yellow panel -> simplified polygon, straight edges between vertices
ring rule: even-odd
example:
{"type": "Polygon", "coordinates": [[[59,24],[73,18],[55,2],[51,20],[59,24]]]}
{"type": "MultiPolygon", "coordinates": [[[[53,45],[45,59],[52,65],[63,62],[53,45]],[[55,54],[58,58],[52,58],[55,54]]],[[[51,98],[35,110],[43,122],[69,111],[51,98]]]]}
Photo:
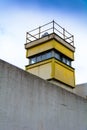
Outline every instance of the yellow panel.
{"type": "Polygon", "coordinates": [[[47,50],[53,49],[54,48],[62,53],[67,56],[74,60],[74,52],[69,49],[62,44],[58,42],[55,40],[52,40],[48,41],[44,43],[38,44],[37,46],[33,46],[33,47],[27,49],[26,53],[26,57],[28,57],[39,53],[43,52],[47,50]]]}
{"type": "Polygon", "coordinates": [[[69,57],[74,60],[74,52],[69,49],[60,43],[55,40],[54,39],[53,44],[54,48],[59,51],[63,54],[69,57]]]}
{"type": "Polygon", "coordinates": [[[44,64],[39,65],[39,63],[33,66],[33,65],[27,67],[26,70],[31,73],[40,77],[44,79],[50,79],[51,77],[51,63],[49,62],[50,63],[46,62],[48,63],[44,62],[42,63],[44,64]]]}
{"type": "Polygon", "coordinates": [[[70,67],[67,67],[66,65],[63,65],[62,63],[60,64],[58,62],[55,62],[55,79],[56,79],[64,83],[70,85],[70,86],[75,87],[75,76],[74,76],[74,69],[71,68],[70,70],[70,67]],[[61,64],[62,64],[62,65],[61,64]]]}
{"type": "Polygon", "coordinates": [[[47,80],[48,79],[55,79],[59,81],[72,87],[75,87],[75,78],[74,69],[64,64],[59,61],[58,61],[53,58],[45,61],[41,62],[40,62],[36,64],[30,65],[26,67],[26,70],[31,73],[40,77],[47,80]]]}
{"type": "Polygon", "coordinates": [[[29,72],[35,75],[39,76],[38,69],[38,67],[33,67],[35,68],[27,69],[28,73],[29,72]]]}
{"type": "Polygon", "coordinates": [[[30,47],[32,48],[27,49],[26,56],[27,57],[40,53],[48,50],[53,48],[53,44],[52,46],[53,40],[50,41],[48,41],[44,43],[39,44],[36,46],[30,47]]]}

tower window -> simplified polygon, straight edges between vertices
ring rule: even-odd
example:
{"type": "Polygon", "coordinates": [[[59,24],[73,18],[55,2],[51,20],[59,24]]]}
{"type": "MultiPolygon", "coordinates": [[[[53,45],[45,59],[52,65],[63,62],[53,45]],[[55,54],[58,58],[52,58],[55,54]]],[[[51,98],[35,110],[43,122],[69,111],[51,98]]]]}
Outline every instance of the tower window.
{"type": "Polygon", "coordinates": [[[29,59],[29,64],[33,64],[44,60],[48,59],[52,57],[52,51],[48,51],[50,52],[45,52],[41,54],[34,56],[30,58],[29,59]]]}
{"type": "Polygon", "coordinates": [[[67,57],[60,53],[61,52],[54,51],[54,57],[58,60],[62,62],[67,65],[71,66],[71,60],[67,57]]]}
{"type": "Polygon", "coordinates": [[[65,61],[67,61],[65,57],[62,57],[62,62],[66,64],[67,62],[65,61]]]}
{"type": "Polygon", "coordinates": [[[61,59],[60,54],[59,53],[55,53],[55,58],[59,60],[61,59]]]}
{"type": "Polygon", "coordinates": [[[32,64],[36,63],[36,57],[30,59],[30,64],[32,64]]]}
{"type": "Polygon", "coordinates": [[[41,60],[41,55],[38,55],[37,58],[37,62],[40,62],[41,60]]]}
{"type": "Polygon", "coordinates": [[[44,54],[46,53],[42,54],[42,59],[40,60],[45,60],[46,58],[46,54],[44,54]]]}
{"type": "Polygon", "coordinates": [[[71,62],[68,58],[66,64],[70,66],[71,66],[71,62]]]}
{"type": "Polygon", "coordinates": [[[70,66],[71,66],[71,60],[66,57],[62,57],[62,62],[70,66]]]}
{"type": "Polygon", "coordinates": [[[47,53],[46,56],[47,59],[52,57],[52,51],[51,51],[47,53]]]}
{"type": "Polygon", "coordinates": [[[61,53],[54,50],[50,50],[52,51],[45,52],[38,55],[34,56],[30,58],[29,59],[29,64],[32,64],[37,63],[44,60],[54,57],[55,58],[61,62],[69,66],[71,66],[71,60],[67,57],[62,54],[61,53]]]}

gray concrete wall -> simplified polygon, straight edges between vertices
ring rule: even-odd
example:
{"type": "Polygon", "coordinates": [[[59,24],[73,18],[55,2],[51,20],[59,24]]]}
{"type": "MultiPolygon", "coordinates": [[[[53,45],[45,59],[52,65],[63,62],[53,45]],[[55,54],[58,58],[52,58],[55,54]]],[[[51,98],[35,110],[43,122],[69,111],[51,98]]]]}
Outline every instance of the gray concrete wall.
{"type": "Polygon", "coordinates": [[[39,78],[20,69],[5,62],[1,60],[0,61],[0,130],[87,130],[87,100],[83,98],[69,92],[59,87],[39,78]]]}
{"type": "Polygon", "coordinates": [[[87,83],[82,83],[84,84],[80,84],[76,85],[76,87],[74,91],[74,92],[83,97],[87,99],[87,83]]]}

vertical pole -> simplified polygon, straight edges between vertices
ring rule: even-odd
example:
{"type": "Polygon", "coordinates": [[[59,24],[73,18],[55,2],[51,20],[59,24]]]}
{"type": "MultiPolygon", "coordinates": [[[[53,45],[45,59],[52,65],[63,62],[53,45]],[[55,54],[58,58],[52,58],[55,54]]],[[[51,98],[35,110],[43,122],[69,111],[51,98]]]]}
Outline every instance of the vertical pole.
{"type": "Polygon", "coordinates": [[[53,34],[54,32],[54,19],[53,21],[53,34]]]}
{"type": "Polygon", "coordinates": [[[63,27],[63,37],[65,41],[65,29],[63,27]]]}
{"type": "Polygon", "coordinates": [[[26,44],[27,42],[27,41],[28,37],[27,39],[28,32],[26,32],[26,44]]]}
{"type": "Polygon", "coordinates": [[[39,25],[39,37],[40,39],[41,28],[39,25]]]}
{"type": "Polygon", "coordinates": [[[72,41],[74,47],[74,36],[72,34],[72,41]]]}

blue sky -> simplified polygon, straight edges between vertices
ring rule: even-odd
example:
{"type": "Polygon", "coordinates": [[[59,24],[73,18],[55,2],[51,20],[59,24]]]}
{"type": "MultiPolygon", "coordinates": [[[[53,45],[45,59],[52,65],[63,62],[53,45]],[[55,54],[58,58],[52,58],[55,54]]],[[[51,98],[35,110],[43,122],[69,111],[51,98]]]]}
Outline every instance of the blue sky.
{"type": "Polygon", "coordinates": [[[70,12],[73,13],[81,13],[86,14],[85,10],[86,12],[87,10],[87,0],[4,0],[0,1],[1,8],[4,9],[4,6],[7,10],[7,8],[12,7],[27,8],[28,8],[32,7],[33,10],[33,8],[35,9],[34,7],[38,7],[37,8],[42,10],[43,9],[50,10],[54,9],[52,10],[61,10],[68,13],[70,12]]]}
{"type": "Polygon", "coordinates": [[[24,47],[25,41],[25,35],[26,31],[28,31],[39,26],[49,22],[53,20],[53,19],[59,24],[73,34],[75,38],[75,45],[76,49],[75,56],[75,61],[73,64],[73,65],[76,69],[76,83],[80,83],[87,82],[87,78],[86,80],[87,74],[87,63],[86,59],[87,53],[86,47],[87,49],[87,0],[1,0],[0,3],[0,45],[1,43],[0,50],[0,58],[6,61],[19,67],[24,69],[24,66],[29,63],[28,62],[25,57],[25,51],[24,47]]]}

